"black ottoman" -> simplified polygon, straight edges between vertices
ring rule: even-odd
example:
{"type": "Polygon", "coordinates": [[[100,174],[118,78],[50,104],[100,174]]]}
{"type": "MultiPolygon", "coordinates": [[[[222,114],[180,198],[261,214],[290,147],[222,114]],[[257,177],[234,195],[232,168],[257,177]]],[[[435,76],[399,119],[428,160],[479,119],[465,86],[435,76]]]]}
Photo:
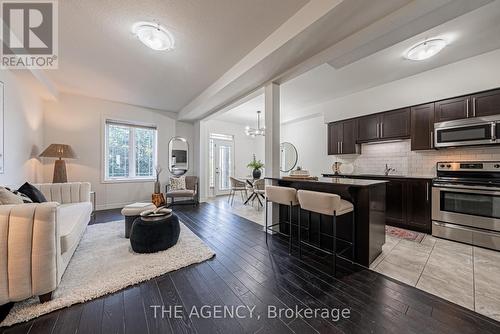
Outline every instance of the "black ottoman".
{"type": "Polygon", "coordinates": [[[136,219],[133,224],[130,239],[131,245],[134,252],[141,253],[152,253],[168,249],[176,244],[178,240],[180,232],[180,227],[178,217],[173,213],[167,216],[151,218],[147,217],[140,217],[136,219]]]}

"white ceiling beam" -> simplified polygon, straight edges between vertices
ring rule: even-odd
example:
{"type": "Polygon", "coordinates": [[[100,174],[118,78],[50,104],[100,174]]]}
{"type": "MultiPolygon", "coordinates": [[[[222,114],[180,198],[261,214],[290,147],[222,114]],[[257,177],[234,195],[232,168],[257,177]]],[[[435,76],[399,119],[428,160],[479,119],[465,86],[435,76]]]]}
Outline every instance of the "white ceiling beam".
{"type": "Polygon", "coordinates": [[[178,120],[191,120],[200,118],[204,116],[206,111],[204,107],[206,102],[245,73],[257,65],[264,59],[281,47],[342,2],[344,0],[312,0],[303,7],[254,49],[192,101],[180,111],[178,120]]]}

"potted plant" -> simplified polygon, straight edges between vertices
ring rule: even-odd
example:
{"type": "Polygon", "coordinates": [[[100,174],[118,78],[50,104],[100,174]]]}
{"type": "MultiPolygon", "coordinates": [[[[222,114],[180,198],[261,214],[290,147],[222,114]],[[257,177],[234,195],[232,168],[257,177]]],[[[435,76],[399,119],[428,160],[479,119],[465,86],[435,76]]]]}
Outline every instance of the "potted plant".
{"type": "Polygon", "coordinates": [[[255,179],[260,179],[261,175],[261,170],[264,166],[264,165],[261,160],[256,160],[255,154],[253,155],[253,159],[247,166],[247,167],[253,169],[253,173],[252,171],[253,177],[255,179]]]}

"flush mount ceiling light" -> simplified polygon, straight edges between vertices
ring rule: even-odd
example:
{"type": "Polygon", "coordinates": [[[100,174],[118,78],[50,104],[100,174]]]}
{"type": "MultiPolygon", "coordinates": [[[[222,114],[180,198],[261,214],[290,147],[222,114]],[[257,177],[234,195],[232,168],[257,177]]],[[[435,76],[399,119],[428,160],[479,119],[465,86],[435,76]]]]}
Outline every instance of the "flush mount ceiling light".
{"type": "Polygon", "coordinates": [[[257,118],[258,116],[257,123],[257,128],[251,128],[250,126],[246,126],[245,129],[245,134],[248,136],[254,137],[259,136],[265,136],[265,129],[263,126],[261,129],[260,124],[261,111],[257,111],[257,118]]]}
{"type": "Polygon", "coordinates": [[[175,41],[172,34],[158,23],[146,22],[136,22],[132,27],[132,31],[144,45],[154,50],[160,51],[169,50],[173,50],[175,41]]]}
{"type": "Polygon", "coordinates": [[[427,59],[439,53],[447,44],[445,40],[437,38],[433,39],[429,39],[414,46],[409,50],[407,51],[406,56],[407,59],[412,60],[419,61],[427,59]]]}

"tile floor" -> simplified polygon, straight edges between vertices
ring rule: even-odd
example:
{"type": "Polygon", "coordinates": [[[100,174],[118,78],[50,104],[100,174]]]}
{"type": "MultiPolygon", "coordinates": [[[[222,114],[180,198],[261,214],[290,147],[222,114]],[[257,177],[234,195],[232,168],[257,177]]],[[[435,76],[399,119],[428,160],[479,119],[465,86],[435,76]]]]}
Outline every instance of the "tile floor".
{"type": "MultiPolygon", "coordinates": [[[[492,318],[500,321],[500,252],[493,251],[436,238],[427,234],[421,242],[405,240],[387,234],[382,254],[371,264],[370,269],[465,307],[492,318]]],[[[241,199],[236,195],[232,206],[227,202],[228,196],[221,196],[208,201],[213,204],[226,209],[237,215],[264,225],[264,212],[262,208],[258,211],[256,206],[244,205],[241,199]]]]}
{"type": "Polygon", "coordinates": [[[387,235],[382,254],[369,266],[373,270],[458,304],[494,319],[500,320],[500,252],[485,249],[436,238],[427,234],[421,243],[400,239],[387,235]]]}

